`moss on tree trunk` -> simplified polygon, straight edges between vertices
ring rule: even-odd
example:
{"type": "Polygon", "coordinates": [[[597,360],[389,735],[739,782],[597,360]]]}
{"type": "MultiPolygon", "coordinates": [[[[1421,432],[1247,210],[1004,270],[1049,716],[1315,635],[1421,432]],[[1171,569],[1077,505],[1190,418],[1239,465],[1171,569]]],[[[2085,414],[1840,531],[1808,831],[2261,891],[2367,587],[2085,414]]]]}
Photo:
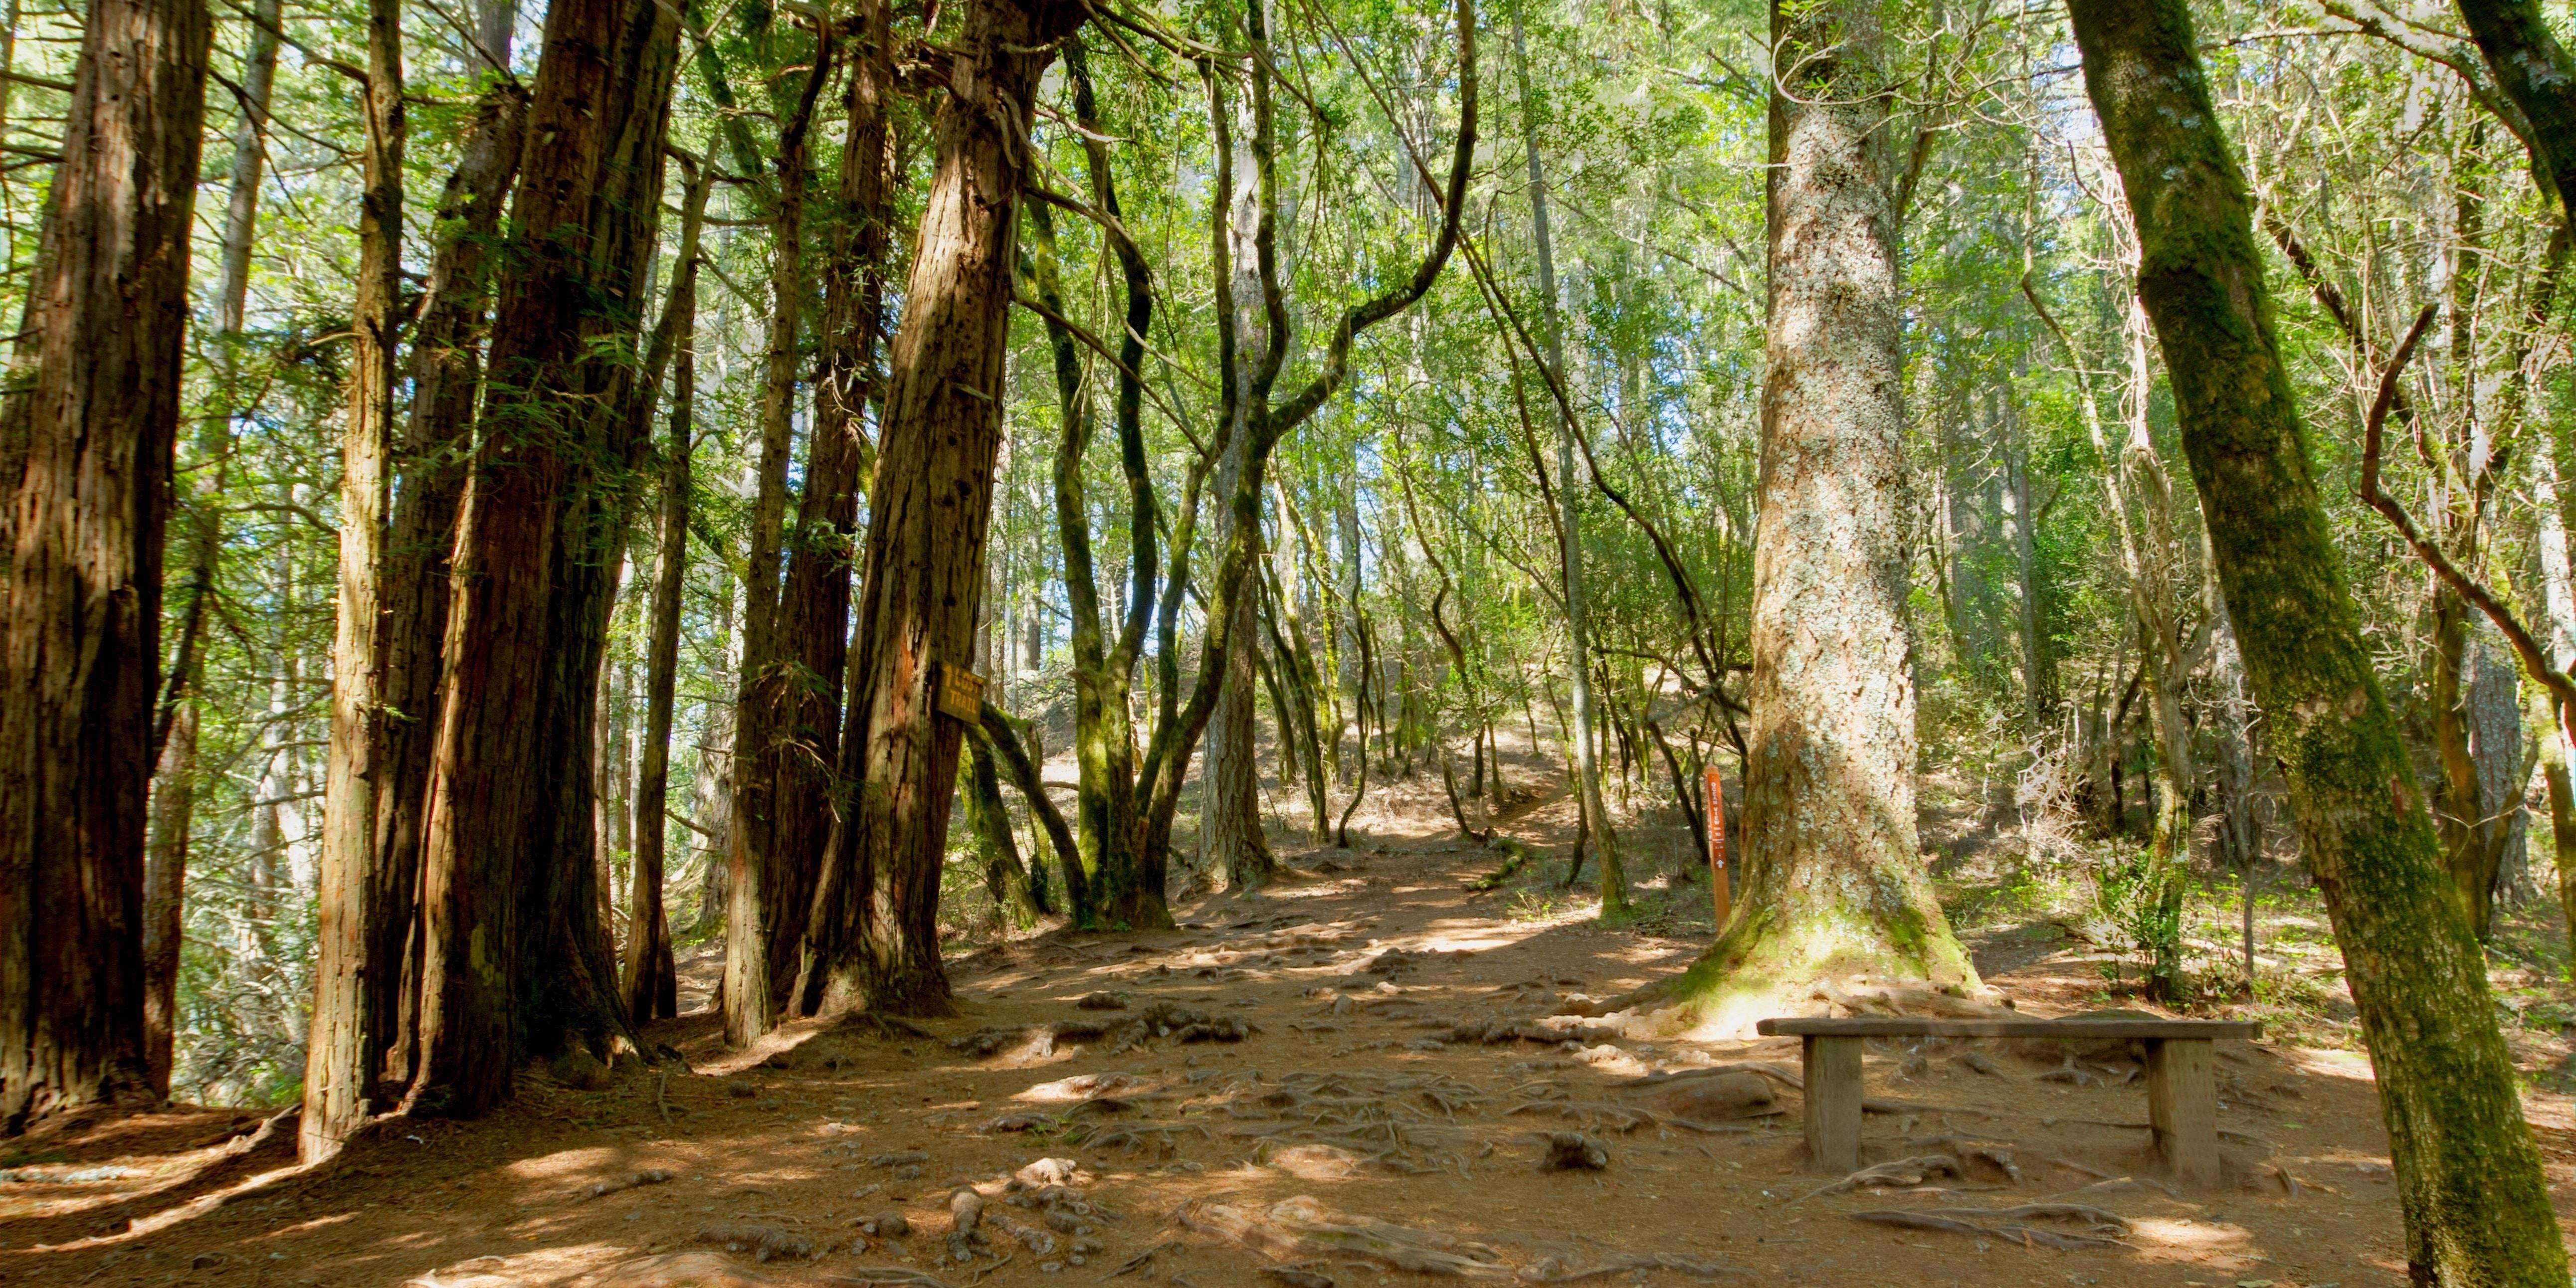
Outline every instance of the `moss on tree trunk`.
{"type": "Polygon", "coordinates": [[[2196,55],[2189,13],[2180,0],[2076,0],[2071,6],[2087,82],[2133,209],[2143,249],[2139,286],[2163,347],[2190,466],[2208,524],[2213,562],[2289,787],[2306,861],[2325,894],[2379,1082],[2406,1222],[2410,1270],[2419,1284],[2562,1286],[2569,1276],[2538,1156],[2520,1112],[2512,1065],[2493,1013],[2480,952],[2441,860],[2440,848],[2395,720],[2378,685],[2331,539],[2300,420],[2279,354],[2244,182],[2218,124],[2196,55]]]}

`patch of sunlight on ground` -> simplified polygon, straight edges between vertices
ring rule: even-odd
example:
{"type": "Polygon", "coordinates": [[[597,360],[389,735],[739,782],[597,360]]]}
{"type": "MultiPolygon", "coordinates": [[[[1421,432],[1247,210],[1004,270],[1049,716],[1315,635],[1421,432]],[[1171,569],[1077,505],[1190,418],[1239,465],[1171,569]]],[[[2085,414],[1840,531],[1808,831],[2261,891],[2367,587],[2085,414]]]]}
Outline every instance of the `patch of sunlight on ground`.
{"type": "Polygon", "coordinates": [[[2251,1264],[2252,1233],[2243,1227],[2226,1222],[2176,1218],[2132,1217],[2132,1243],[2147,1260],[2168,1262],[2209,1260],[2215,1268],[2226,1268],[2235,1263],[2251,1264]]]}
{"type": "Polygon", "coordinates": [[[565,1150],[512,1162],[504,1169],[510,1176],[531,1180],[557,1177],[607,1164],[616,1158],[616,1152],[603,1146],[565,1150]]]}
{"type": "Polygon", "coordinates": [[[2282,1056],[2305,1072],[2319,1075],[2366,1082],[2374,1081],[2374,1073],[2367,1055],[2358,1051],[2286,1047],[2277,1049],[2282,1056]]]}

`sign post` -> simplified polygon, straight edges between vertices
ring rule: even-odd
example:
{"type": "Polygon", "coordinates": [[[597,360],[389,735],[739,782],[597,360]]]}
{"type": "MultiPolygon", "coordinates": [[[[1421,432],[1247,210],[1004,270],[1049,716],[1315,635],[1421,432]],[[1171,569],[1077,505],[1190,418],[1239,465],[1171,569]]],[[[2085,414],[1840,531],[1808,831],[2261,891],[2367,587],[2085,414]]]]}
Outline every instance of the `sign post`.
{"type": "Polygon", "coordinates": [[[1723,932],[1731,914],[1731,906],[1721,778],[1718,768],[1710,767],[1705,770],[1707,826],[1716,925],[1719,932],[1723,932]]]}

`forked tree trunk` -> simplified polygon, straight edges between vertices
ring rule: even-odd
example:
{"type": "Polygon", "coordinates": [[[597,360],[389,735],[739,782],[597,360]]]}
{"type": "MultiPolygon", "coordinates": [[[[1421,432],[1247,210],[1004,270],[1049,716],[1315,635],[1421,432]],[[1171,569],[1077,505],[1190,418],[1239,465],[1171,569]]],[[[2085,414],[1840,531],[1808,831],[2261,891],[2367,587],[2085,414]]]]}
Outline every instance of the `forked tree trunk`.
{"type": "Polygon", "coordinates": [[[597,977],[576,927],[595,918],[597,890],[580,907],[540,903],[560,925],[521,926],[525,896],[576,894],[594,882],[589,850],[558,851],[559,773],[587,781],[586,732],[561,747],[548,741],[548,720],[566,714],[548,690],[572,688],[559,654],[589,641],[556,639],[564,515],[580,458],[611,450],[635,374],[631,355],[658,209],[677,36],[675,15],[653,0],[571,0],[551,6],[527,129],[550,145],[530,148],[516,209],[518,272],[506,278],[496,313],[481,440],[459,521],[423,872],[424,952],[418,1027],[421,1058],[406,1105],[471,1116],[507,1098],[521,1046],[516,1008],[525,982],[561,983],[582,993],[532,1019],[531,1045],[594,1017],[566,1013],[596,996],[614,1005],[613,981],[597,977]],[[576,950],[570,959],[522,962],[529,943],[576,950]]]}
{"type": "Polygon", "coordinates": [[[351,363],[343,430],[337,609],[322,839],[318,870],[316,960],[298,1143],[300,1161],[308,1166],[333,1156],[369,1112],[372,1083],[367,1037],[377,1027],[369,1011],[371,978],[399,971],[399,957],[376,961],[368,951],[379,942],[370,932],[371,895],[378,886],[376,831],[384,717],[380,611],[383,537],[397,365],[405,125],[400,0],[370,0],[367,19],[368,79],[362,90],[363,148],[351,363]]]}
{"type": "Polygon", "coordinates": [[[1931,892],[1917,842],[1913,780],[1917,746],[1903,536],[1904,452],[1898,293],[1888,152],[1891,54],[1874,0],[1833,0],[1812,6],[1773,5],[1776,62],[1799,78],[1772,88],[1769,209],[1770,316],[1752,624],[1751,728],[1744,772],[1742,885],[1733,919],[1701,961],[1671,987],[1714,1027],[1738,1027],[1779,1002],[1779,990],[1856,972],[1950,986],[1976,984],[1976,973],[1931,892]]]}
{"type": "MultiPolygon", "coordinates": [[[[836,491],[829,505],[813,511],[815,538],[829,543],[828,560],[800,543],[798,564],[789,570],[790,629],[803,632],[797,645],[818,680],[828,679],[833,699],[830,711],[809,710],[807,718],[845,722],[851,540],[858,488],[873,468],[873,453],[862,428],[869,403],[878,391],[873,373],[883,332],[885,272],[891,233],[889,218],[894,181],[889,113],[895,82],[889,8],[883,0],[862,0],[854,14],[843,155],[825,281],[820,373],[815,398],[816,469],[836,491]],[[835,455],[821,455],[827,441],[835,455]]],[[[797,948],[790,1004],[799,1013],[850,1006],[862,997],[856,946],[862,915],[849,853],[837,847],[831,827],[822,825],[816,870],[797,948]]],[[[841,766],[843,728],[822,730],[821,744],[832,750],[827,765],[841,766]]],[[[841,801],[815,801],[818,820],[841,813],[841,801]]]]}
{"type": "Polygon", "coordinates": [[[2140,290],[2163,346],[2186,451],[2209,529],[2213,561],[2299,822],[2303,856],[2326,898],[2379,1084],[2406,1225],[2409,1268],[2417,1284],[2557,1286],[2569,1275],[2538,1153],[2522,1116],[2515,1071],[2495,1018],[2481,954],[2447,876],[2398,723],[2385,702],[2339,565],[2287,372],[2281,361],[2244,183],[2210,98],[2187,7],[2178,0],[2076,0],[2070,7],[2090,91],[2143,243],[2140,290]]]}
{"type": "Polygon", "coordinates": [[[413,1024],[421,962],[419,889],[429,773],[437,731],[443,645],[451,590],[447,575],[471,445],[496,232],[519,164],[527,109],[519,90],[503,85],[485,94],[432,226],[440,231],[411,348],[412,402],[398,461],[403,482],[394,499],[383,550],[380,696],[385,708],[377,756],[376,864],[366,923],[368,961],[384,965],[367,973],[367,1048],[371,1076],[398,1089],[409,1084],[414,1065],[413,1024]]]}
{"type": "MultiPolygon", "coordinates": [[[[809,708],[837,703],[838,683],[808,672],[798,644],[817,652],[839,652],[839,632],[812,623],[812,636],[789,624],[779,581],[805,290],[804,220],[811,168],[806,143],[817,95],[829,72],[832,48],[828,34],[819,37],[798,101],[779,132],[775,207],[771,213],[771,304],[761,425],[761,450],[746,577],[749,590],[738,729],[736,828],[730,860],[723,1013],[727,1042],[740,1046],[767,1032],[773,1022],[807,912],[820,845],[825,781],[814,772],[818,756],[829,756],[830,737],[803,722],[809,708]]],[[[815,437],[820,480],[809,475],[808,518],[824,519],[812,490],[850,485],[832,436],[815,437]]],[[[809,588],[808,611],[822,611],[820,577],[809,588]]]]}
{"type": "Polygon", "coordinates": [[[192,206],[198,178],[210,21],[202,0],[94,0],[89,10],[8,401],[0,413],[0,539],[7,553],[0,585],[0,1120],[13,1133],[37,1114],[130,1093],[147,1095],[142,946],[146,796],[156,759],[152,727],[159,666],[163,550],[180,401],[192,206]]]}
{"type": "Polygon", "coordinates": [[[966,664],[982,594],[1000,415],[1024,143],[1006,132],[1023,129],[1057,40],[1077,29],[1085,10],[1061,0],[972,0],[949,71],[950,94],[935,117],[936,161],[892,357],[871,501],[842,759],[851,790],[835,840],[836,860],[855,876],[863,919],[859,943],[868,1005],[896,1013],[945,1013],[951,993],[939,960],[935,914],[963,725],[933,708],[939,667],[966,664]]]}

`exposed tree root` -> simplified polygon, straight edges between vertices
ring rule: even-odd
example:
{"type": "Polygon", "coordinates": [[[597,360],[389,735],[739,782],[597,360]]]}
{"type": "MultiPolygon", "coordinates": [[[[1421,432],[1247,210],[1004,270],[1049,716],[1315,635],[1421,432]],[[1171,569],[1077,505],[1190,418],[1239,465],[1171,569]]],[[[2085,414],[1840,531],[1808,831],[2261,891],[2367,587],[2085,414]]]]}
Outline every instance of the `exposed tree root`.
{"type": "Polygon", "coordinates": [[[1567,1283],[1609,1275],[1656,1269],[1668,1270],[1702,1279],[1749,1274],[1747,1270],[1718,1263],[1700,1261],[1671,1254],[1623,1254],[1598,1264],[1580,1268],[1568,1268],[1557,1257],[1546,1257],[1521,1268],[1515,1275],[1522,1282],[1545,1283],[1567,1283]]]}
{"type": "Polygon", "coordinates": [[[1329,1210],[1312,1197],[1298,1195],[1265,1210],[1194,1200],[1177,1209],[1173,1216],[1185,1229],[1207,1234],[1283,1262],[1301,1262],[1323,1257],[1363,1261],[1390,1269],[1477,1279],[1511,1279],[1514,1271],[1491,1246],[1329,1210]]]}
{"type": "Polygon", "coordinates": [[[1884,1210],[1850,1213],[1852,1219],[1874,1224],[1982,1236],[2032,1246],[2069,1250],[2126,1246],[2110,1235],[2129,1233],[2128,1221],[2103,1209],[2077,1204],[2045,1202],[2000,1209],[1954,1208],[1901,1211],[1884,1210]],[[2028,1225],[2023,1222],[2045,1219],[2085,1222],[2088,1229],[2081,1233],[2070,1233],[2028,1225]]]}

